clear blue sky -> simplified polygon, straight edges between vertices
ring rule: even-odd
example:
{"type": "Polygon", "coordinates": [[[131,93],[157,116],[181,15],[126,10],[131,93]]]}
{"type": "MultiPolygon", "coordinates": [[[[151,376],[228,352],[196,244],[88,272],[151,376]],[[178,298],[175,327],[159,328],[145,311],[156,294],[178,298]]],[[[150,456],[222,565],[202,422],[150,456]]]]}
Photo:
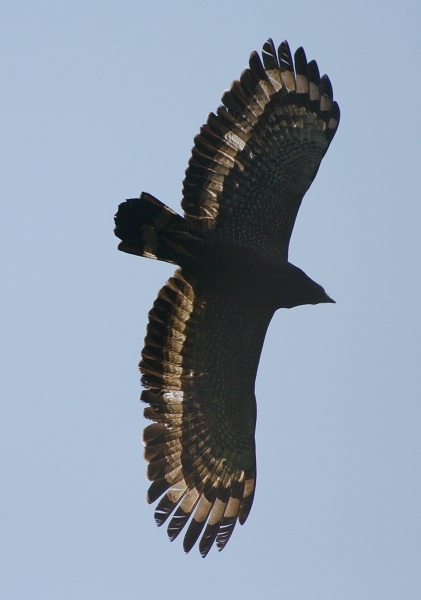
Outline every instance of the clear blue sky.
{"type": "Polygon", "coordinates": [[[126,1],[27,2],[3,0],[0,10],[1,163],[2,400],[1,433],[1,597],[10,600],[98,600],[253,598],[297,600],[416,600],[421,597],[420,376],[421,85],[420,66],[421,9],[415,1],[272,1],[216,0],[212,2],[126,1]],[[290,259],[325,287],[338,304],[278,311],[269,330],[258,375],[258,479],[256,500],[247,524],[237,528],[225,551],[201,559],[196,548],[186,557],[178,540],[170,545],[145,501],[147,487],[140,435],[144,425],[137,366],[149,309],[159,288],[172,272],[171,266],[118,253],[112,218],[118,203],[145,190],[179,210],[181,184],[195,134],[228,85],[246,67],[250,50],[259,49],[270,35],[278,44],[286,37],[294,51],[300,44],[330,77],[342,112],[342,123],[300,212],[292,239],[290,259]]]}

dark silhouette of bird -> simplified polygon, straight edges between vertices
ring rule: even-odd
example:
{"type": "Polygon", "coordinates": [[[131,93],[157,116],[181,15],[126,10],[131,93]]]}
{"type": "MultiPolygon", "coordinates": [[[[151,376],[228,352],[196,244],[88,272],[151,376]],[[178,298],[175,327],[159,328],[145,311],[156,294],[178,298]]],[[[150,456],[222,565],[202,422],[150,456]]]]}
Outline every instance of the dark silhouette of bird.
{"type": "Polygon", "coordinates": [[[144,388],[141,398],[147,405],[143,415],[154,422],[144,429],[145,458],[148,462],[147,477],[152,481],[146,498],[150,504],[160,498],[154,515],[159,526],[169,519],[168,534],[173,541],[189,521],[183,547],[187,553],[200,537],[199,552],[205,557],[215,541],[219,551],[225,547],[238,520],[243,525],[252,507],[256,477],[255,433],[256,414],[255,379],[266,331],[276,309],[302,305],[333,302],[323,288],[287,260],[289,242],[299,207],[337,130],[340,114],[328,76],[320,76],[316,61],[307,62],[303,47],[296,50],[293,61],[287,41],[276,49],[271,38],[263,46],[262,59],[255,50],[250,57],[249,66],[222,96],[222,105],[207,120],[196,137],[183,185],[184,218],[146,192],[121,204],[115,218],[115,233],[121,240],[118,248],[124,252],[178,264],[179,268],[159,292],[150,312],[140,367],[144,388]]]}

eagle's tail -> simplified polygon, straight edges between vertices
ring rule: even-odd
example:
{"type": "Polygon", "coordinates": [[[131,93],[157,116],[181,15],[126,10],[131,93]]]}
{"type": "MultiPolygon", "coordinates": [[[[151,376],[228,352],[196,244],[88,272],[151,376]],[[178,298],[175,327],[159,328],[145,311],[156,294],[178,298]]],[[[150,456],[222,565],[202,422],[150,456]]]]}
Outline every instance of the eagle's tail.
{"type": "Polygon", "coordinates": [[[119,205],[115,220],[115,235],[122,240],[117,248],[123,252],[173,263],[182,266],[189,263],[196,262],[198,253],[203,239],[200,230],[150,194],[143,192],[139,199],[130,199],[119,205]]]}

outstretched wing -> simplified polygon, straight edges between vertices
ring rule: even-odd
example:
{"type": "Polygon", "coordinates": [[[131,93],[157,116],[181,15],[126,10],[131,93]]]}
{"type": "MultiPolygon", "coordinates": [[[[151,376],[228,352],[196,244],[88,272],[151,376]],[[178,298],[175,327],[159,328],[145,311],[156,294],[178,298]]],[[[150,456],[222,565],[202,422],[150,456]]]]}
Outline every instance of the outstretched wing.
{"type": "Polygon", "coordinates": [[[263,65],[257,52],[251,53],[250,66],[222,97],[223,106],[219,107],[217,114],[212,113],[196,138],[183,186],[182,206],[187,220],[214,230],[244,246],[256,244],[287,259],[289,241],[301,200],[314,178],[339,124],[339,107],[333,100],[332,86],[327,76],[320,77],[316,61],[308,62],[303,49],[299,48],[294,55],[295,69],[288,43],[283,41],[277,52],[270,38],[263,48],[263,65]]]}
{"type": "Polygon", "coordinates": [[[241,524],[245,522],[253,501],[256,472],[254,432],[256,417],[254,382],[264,338],[273,311],[234,297],[204,277],[188,275],[180,268],[161,290],[149,314],[149,322],[140,366],[144,386],[150,388],[142,393],[142,399],[151,405],[145,409],[145,417],[156,421],[144,430],[145,458],[149,461],[148,476],[152,483],[148,492],[148,502],[152,503],[165,493],[156,508],[155,519],[160,526],[174,513],[167,528],[171,540],[175,539],[193,514],[184,539],[184,548],[187,553],[203,533],[199,547],[202,556],[206,556],[215,540],[220,550],[225,546],[238,519],[241,524]]]}

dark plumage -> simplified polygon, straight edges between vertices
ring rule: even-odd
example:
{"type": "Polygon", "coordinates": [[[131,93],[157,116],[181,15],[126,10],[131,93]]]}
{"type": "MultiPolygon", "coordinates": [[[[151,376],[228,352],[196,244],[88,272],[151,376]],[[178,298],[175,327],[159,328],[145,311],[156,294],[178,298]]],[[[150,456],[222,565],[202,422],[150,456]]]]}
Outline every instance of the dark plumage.
{"type": "Polygon", "coordinates": [[[223,96],[216,114],[212,113],[196,138],[183,186],[183,218],[147,193],[120,205],[115,220],[121,251],[174,263],[180,266],[161,290],[151,310],[140,366],[144,388],[141,399],[148,404],[144,415],[155,422],[144,430],[145,455],[151,485],[147,494],[150,503],[161,497],[154,515],[159,526],[169,518],[168,535],[173,541],[192,515],[183,543],[187,553],[201,536],[199,550],[205,557],[215,540],[220,551],[226,544],[238,519],[243,525],[253,503],[256,473],[255,440],[256,405],[254,391],[255,378],[266,330],[276,309],[331,301],[324,289],[288,261],[288,245],[300,204],[339,125],[339,111],[328,76],[321,77],[315,60],[308,63],[302,47],[295,52],[295,68],[287,41],[276,49],[271,39],[263,47],[263,64],[257,52],[251,53],[250,66],[223,96]]]}

